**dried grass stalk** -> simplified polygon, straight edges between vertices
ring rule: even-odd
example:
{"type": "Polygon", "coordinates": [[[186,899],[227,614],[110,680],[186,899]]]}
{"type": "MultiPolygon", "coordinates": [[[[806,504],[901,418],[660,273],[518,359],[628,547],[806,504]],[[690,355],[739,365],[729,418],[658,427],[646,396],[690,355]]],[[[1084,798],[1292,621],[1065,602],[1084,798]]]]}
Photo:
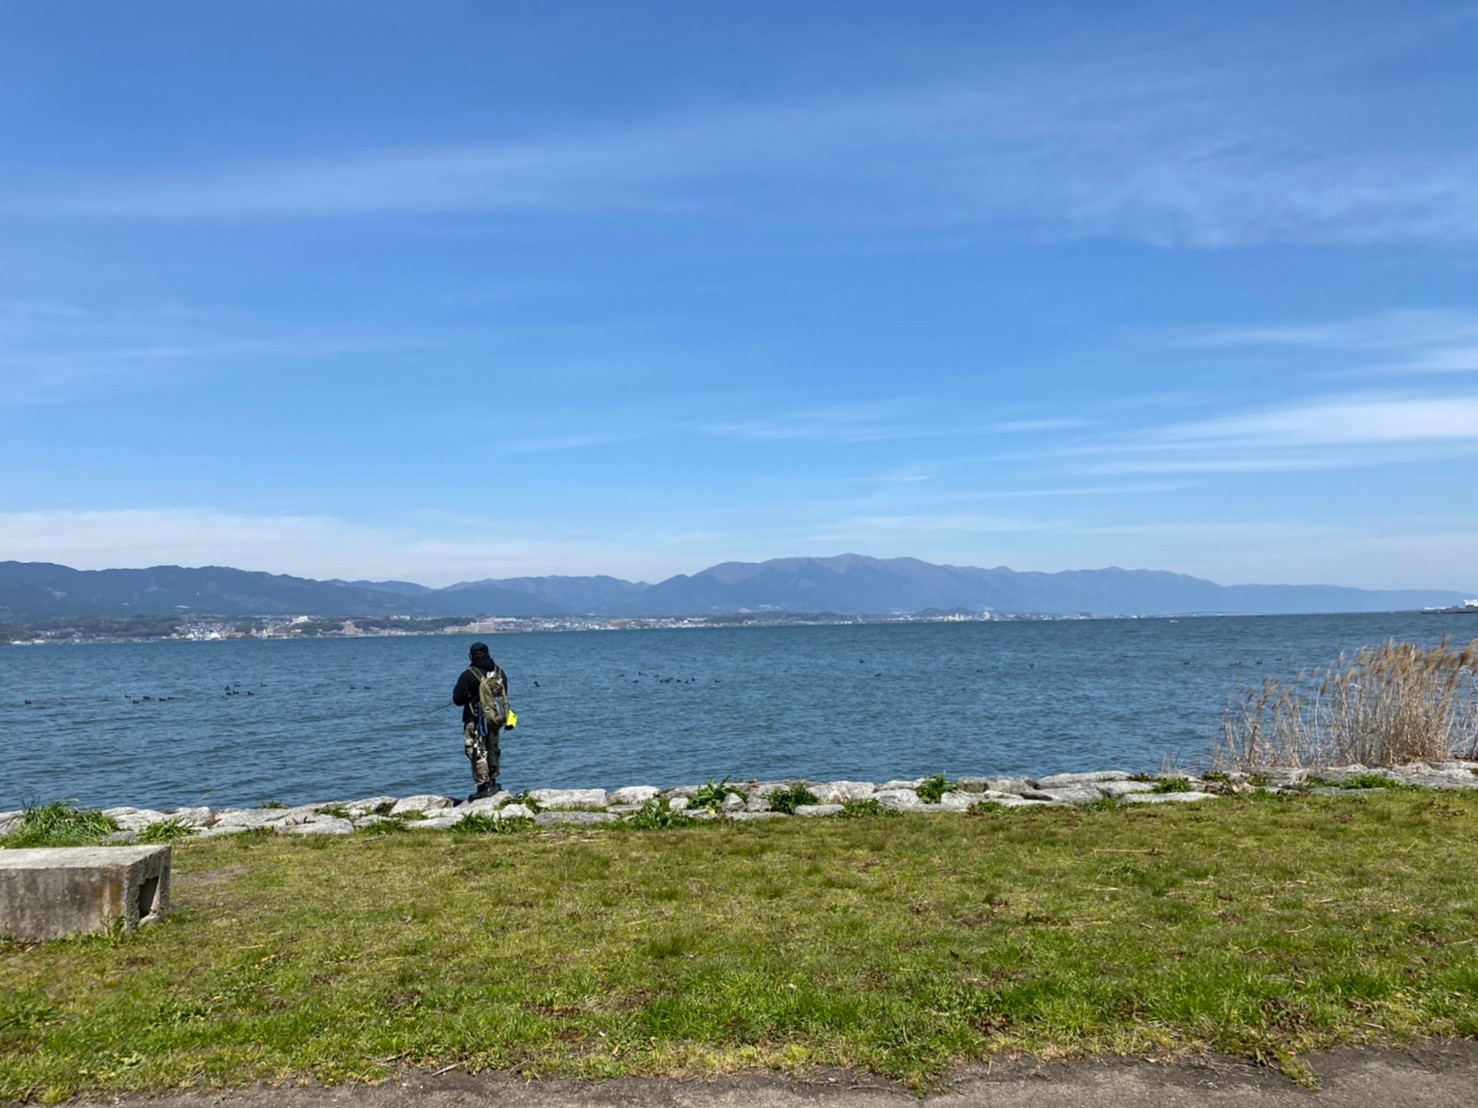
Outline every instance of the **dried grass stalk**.
{"type": "Polygon", "coordinates": [[[1478,640],[1456,649],[1444,638],[1438,646],[1426,647],[1389,640],[1382,646],[1362,648],[1352,659],[1341,655],[1332,666],[1302,673],[1290,681],[1269,678],[1224,713],[1222,739],[1214,755],[1219,766],[1249,770],[1267,766],[1398,765],[1414,761],[1435,762],[1478,756],[1478,640]]]}

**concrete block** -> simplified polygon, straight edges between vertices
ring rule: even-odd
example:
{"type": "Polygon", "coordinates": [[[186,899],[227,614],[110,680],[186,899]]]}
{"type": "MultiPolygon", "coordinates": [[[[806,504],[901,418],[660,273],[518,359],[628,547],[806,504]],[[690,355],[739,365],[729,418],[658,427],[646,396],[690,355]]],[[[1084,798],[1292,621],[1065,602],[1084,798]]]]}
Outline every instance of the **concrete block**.
{"type": "Polygon", "coordinates": [[[118,919],[126,930],[161,918],[168,910],[172,849],[167,845],[121,847],[36,848],[0,850],[0,937],[23,941],[38,941],[109,930],[118,919]]]}

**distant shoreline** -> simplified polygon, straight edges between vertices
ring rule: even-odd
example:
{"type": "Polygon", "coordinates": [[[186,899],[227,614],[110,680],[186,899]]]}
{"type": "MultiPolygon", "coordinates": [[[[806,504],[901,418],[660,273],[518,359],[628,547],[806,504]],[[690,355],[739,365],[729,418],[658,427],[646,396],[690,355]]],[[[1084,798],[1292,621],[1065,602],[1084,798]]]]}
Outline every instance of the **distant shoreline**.
{"type": "Polygon", "coordinates": [[[492,617],[487,619],[450,621],[442,618],[266,617],[180,617],[169,630],[159,627],[162,617],[89,618],[74,624],[60,621],[44,629],[35,625],[9,629],[0,645],[16,647],[145,643],[248,641],[279,641],[579,632],[924,624],[1120,621],[1178,621],[1198,619],[1233,619],[1371,617],[1399,615],[1475,613],[1478,609],[1459,607],[1439,609],[1395,609],[1380,612],[1162,613],[1151,615],[927,612],[878,615],[818,613],[735,613],[705,616],[637,617],[558,616],[548,617],[492,617]],[[15,631],[30,632],[32,637],[18,638],[15,631]]]}

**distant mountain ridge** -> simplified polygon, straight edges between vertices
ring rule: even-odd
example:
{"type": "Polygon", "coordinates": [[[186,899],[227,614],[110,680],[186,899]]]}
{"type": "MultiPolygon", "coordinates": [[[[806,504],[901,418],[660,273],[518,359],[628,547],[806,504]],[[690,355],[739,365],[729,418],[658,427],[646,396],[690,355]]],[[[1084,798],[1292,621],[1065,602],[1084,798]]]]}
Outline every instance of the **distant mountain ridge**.
{"type": "Polygon", "coordinates": [[[1098,616],[1360,612],[1438,607],[1461,603],[1464,593],[1446,590],[1366,590],[1324,585],[1223,585],[1168,571],[1109,569],[1048,572],[938,565],[911,558],[882,559],[847,554],[828,558],[783,558],[757,563],[728,562],[652,584],[630,582],[607,576],[551,576],[471,581],[437,589],[401,581],[321,581],[221,567],[78,570],[48,563],[0,562],[0,618],[108,617],[189,613],[228,616],[605,616],[686,616],[762,612],[826,612],[845,615],[886,615],[938,610],[1054,615],[1094,614],[1098,616]]]}

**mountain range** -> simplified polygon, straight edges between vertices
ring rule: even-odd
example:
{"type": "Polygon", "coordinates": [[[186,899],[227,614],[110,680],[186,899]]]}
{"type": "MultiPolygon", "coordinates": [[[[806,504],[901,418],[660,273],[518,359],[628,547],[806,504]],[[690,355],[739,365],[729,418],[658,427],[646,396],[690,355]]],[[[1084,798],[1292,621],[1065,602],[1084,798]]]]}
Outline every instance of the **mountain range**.
{"type": "Polygon", "coordinates": [[[605,576],[553,576],[479,580],[436,589],[404,581],[322,581],[221,567],[79,570],[48,563],[0,562],[0,619],[183,614],[238,616],[278,615],[470,617],[489,616],[685,616],[764,612],[821,612],[848,615],[883,615],[938,610],[1019,614],[1113,616],[1359,612],[1413,609],[1461,604],[1462,593],[1445,590],[1367,590],[1325,585],[1223,585],[1190,576],[1163,571],[1112,568],[1048,573],[938,565],[910,558],[880,559],[851,554],[824,558],[785,558],[756,563],[728,562],[649,585],[605,576]]]}

